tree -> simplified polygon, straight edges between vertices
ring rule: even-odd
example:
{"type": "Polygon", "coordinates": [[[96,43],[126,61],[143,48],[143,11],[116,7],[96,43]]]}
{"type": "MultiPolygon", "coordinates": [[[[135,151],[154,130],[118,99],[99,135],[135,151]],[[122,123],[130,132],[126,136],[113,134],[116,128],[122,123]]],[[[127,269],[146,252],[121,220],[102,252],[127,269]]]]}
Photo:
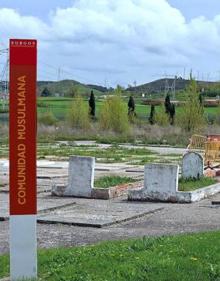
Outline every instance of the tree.
{"type": "Polygon", "coordinates": [[[47,87],[45,87],[41,93],[41,96],[44,97],[48,97],[52,95],[50,91],[49,91],[47,87]]]}
{"type": "Polygon", "coordinates": [[[76,84],[72,86],[66,94],[66,96],[73,98],[78,97],[79,93],[79,86],[76,84]]]}
{"type": "Polygon", "coordinates": [[[151,125],[155,124],[155,106],[153,105],[151,105],[151,109],[149,119],[148,119],[151,125]]]}
{"type": "Polygon", "coordinates": [[[200,92],[199,95],[199,100],[200,106],[204,107],[203,106],[203,103],[202,92],[200,92]]]}
{"type": "Polygon", "coordinates": [[[70,126],[73,128],[84,129],[88,129],[90,126],[88,112],[88,105],[86,104],[81,96],[77,96],[73,101],[71,109],[70,109],[68,118],[70,126]]]}
{"type": "Polygon", "coordinates": [[[169,114],[170,112],[170,108],[171,106],[170,97],[168,93],[165,98],[164,107],[165,105],[165,113],[169,114]]]}
{"type": "Polygon", "coordinates": [[[175,113],[175,104],[171,103],[170,108],[170,113],[169,111],[170,119],[170,124],[173,125],[174,125],[175,113]]]}
{"type": "Polygon", "coordinates": [[[105,101],[104,101],[101,109],[99,121],[100,123],[100,127],[105,130],[111,130],[117,133],[125,134],[129,133],[130,127],[126,108],[126,104],[123,101],[121,97],[121,89],[117,88],[114,95],[110,97],[107,97],[105,101]]]}
{"type": "Polygon", "coordinates": [[[193,132],[198,131],[204,126],[205,122],[205,120],[203,114],[203,106],[201,106],[199,97],[199,93],[197,88],[197,84],[195,80],[191,78],[190,82],[186,90],[187,94],[187,97],[186,102],[183,108],[182,115],[181,113],[179,123],[182,128],[189,132],[193,132]]]}
{"type": "Polygon", "coordinates": [[[167,94],[165,100],[164,104],[165,108],[165,112],[168,116],[170,124],[172,125],[174,124],[175,110],[175,105],[172,103],[171,103],[169,94],[167,94]]]}
{"type": "Polygon", "coordinates": [[[135,102],[133,97],[131,95],[128,102],[128,115],[135,115],[135,102]]]}
{"type": "Polygon", "coordinates": [[[95,101],[95,97],[92,89],[90,96],[89,103],[89,110],[90,108],[89,112],[91,117],[94,118],[95,118],[95,106],[96,108],[95,101]]]}

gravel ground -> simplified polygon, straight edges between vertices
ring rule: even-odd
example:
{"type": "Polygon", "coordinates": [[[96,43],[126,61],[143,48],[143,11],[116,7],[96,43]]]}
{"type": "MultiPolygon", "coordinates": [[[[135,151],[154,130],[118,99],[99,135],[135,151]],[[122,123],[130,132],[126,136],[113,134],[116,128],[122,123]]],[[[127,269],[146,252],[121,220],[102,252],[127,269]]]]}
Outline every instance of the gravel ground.
{"type": "MultiPolygon", "coordinates": [[[[219,194],[211,198],[192,204],[179,204],[159,203],[159,205],[164,207],[164,209],[155,213],[147,215],[143,217],[126,222],[103,228],[81,227],[58,224],[37,224],[38,240],[38,247],[43,248],[47,248],[63,246],[70,247],[68,246],[84,245],[101,241],[106,240],[122,239],[145,236],[172,235],[182,233],[199,232],[203,231],[220,230],[220,205],[211,205],[212,199],[220,201],[220,194],[219,194]]],[[[7,253],[9,250],[8,235],[9,229],[9,225],[8,221],[2,221],[0,224],[0,254],[7,253]]]]}

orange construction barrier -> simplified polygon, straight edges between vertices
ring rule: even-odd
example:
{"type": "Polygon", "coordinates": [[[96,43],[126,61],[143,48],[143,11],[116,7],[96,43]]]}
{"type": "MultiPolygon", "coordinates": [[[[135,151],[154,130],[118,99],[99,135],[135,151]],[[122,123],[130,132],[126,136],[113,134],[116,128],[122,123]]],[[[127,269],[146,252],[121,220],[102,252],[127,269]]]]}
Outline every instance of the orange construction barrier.
{"type": "Polygon", "coordinates": [[[204,150],[205,148],[205,142],[207,141],[207,137],[206,136],[198,135],[192,135],[191,140],[190,138],[190,143],[187,148],[190,149],[200,149],[204,150]]]}
{"type": "Polygon", "coordinates": [[[220,135],[208,135],[207,138],[208,141],[220,141],[220,135]]]}
{"type": "Polygon", "coordinates": [[[220,164],[220,140],[218,141],[208,140],[210,141],[205,142],[205,164],[209,165],[210,167],[210,163],[212,165],[220,164]]]}

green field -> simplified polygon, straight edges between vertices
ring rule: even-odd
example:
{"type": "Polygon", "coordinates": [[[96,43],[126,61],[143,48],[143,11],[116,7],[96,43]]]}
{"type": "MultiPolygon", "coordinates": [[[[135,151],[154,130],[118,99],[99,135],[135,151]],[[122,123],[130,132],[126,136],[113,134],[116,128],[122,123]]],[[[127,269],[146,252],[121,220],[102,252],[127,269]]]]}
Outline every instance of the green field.
{"type": "MultiPolygon", "coordinates": [[[[69,98],[38,98],[38,113],[40,114],[49,110],[51,110],[57,119],[62,120],[64,120],[66,116],[68,111],[71,107],[71,105],[73,101],[73,99],[69,98]]],[[[141,118],[148,118],[148,117],[150,113],[150,105],[136,104],[136,112],[138,117],[141,118]]],[[[218,107],[205,107],[204,109],[204,113],[207,114],[207,113],[211,114],[216,115],[220,113],[220,111],[218,107]]],[[[98,100],[97,102],[96,100],[96,114],[98,118],[103,102],[102,100],[98,100]]],[[[156,112],[159,112],[164,110],[164,106],[156,106],[156,112]]],[[[182,109],[182,107],[177,107],[176,110],[177,115],[182,109]]],[[[125,100],[125,104],[127,104],[128,100],[125,100]]],[[[84,103],[87,103],[86,99],[84,103]]]]}
{"type": "MultiPolygon", "coordinates": [[[[43,97],[45,98],[40,97],[37,101],[38,109],[38,116],[41,116],[41,114],[47,112],[47,111],[51,111],[57,119],[61,121],[65,119],[68,113],[68,111],[71,107],[71,104],[75,101],[71,98],[65,98],[43,97]]],[[[140,103],[136,103],[136,112],[138,117],[142,119],[147,119],[150,113],[150,105],[144,105],[140,103]]],[[[220,115],[220,109],[217,107],[205,107],[204,109],[204,113],[205,115],[209,114],[214,115],[220,115]]],[[[97,100],[96,103],[96,115],[98,118],[103,102],[103,100],[97,100]]],[[[159,112],[164,110],[164,106],[156,106],[155,111],[159,112]]],[[[176,107],[176,114],[180,113],[182,109],[182,107],[176,107]]],[[[4,115],[0,113],[0,120],[7,120],[5,116],[4,115]]],[[[2,105],[0,101],[0,112],[2,111],[2,105]]],[[[128,101],[126,98],[125,101],[126,106],[128,101]]],[[[84,103],[88,103],[87,99],[84,103]]],[[[8,107],[8,105],[6,105],[6,110],[8,107]]]]}
{"type": "MultiPolygon", "coordinates": [[[[166,237],[152,238],[145,237],[140,239],[133,239],[121,241],[109,241],[94,245],[71,248],[62,248],[46,250],[39,250],[38,254],[39,260],[38,264],[39,272],[39,281],[106,281],[220,281],[220,231],[214,232],[182,235],[166,237]]],[[[5,277],[9,275],[9,255],[0,256],[0,278],[5,277]]]]}

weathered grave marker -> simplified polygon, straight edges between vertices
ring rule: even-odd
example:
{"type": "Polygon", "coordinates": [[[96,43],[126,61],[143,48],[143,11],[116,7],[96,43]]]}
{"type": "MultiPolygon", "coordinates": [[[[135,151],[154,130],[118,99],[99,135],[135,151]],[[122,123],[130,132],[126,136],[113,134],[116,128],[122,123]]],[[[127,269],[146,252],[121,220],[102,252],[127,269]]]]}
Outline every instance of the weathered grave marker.
{"type": "Polygon", "coordinates": [[[139,190],[133,190],[129,191],[128,200],[136,200],[141,201],[148,200],[171,201],[176,202],[176,195],[178,188],[178,176],[179,166],[170,164],[146,164],[144,168],[144,187],[139,190]]]}
{"type": "Polygon", "coordinates": [[[11,281],[28,278],[36,278],[37,274],[37,255],[36,232],[36,215],[37,211],[36,192],[36,133],[37,129],[36,124],[36,75],[37,53],[37,40],[10,39],[10,146],[10,238],[10,269],[11,281]]]}
{"type": "Polygon", "coordinates": [[[203,176],[204,166],[204,162],[203,158],[199,153],[193,152],[188,152],[183,156],[182,165],[182,178],[186,178],[184,179],[191,178],[199,178],[203,176]]]}
{"type": "Polygon", "coordinates": [[[94,185],[94,178],[95,162],[95,158],[93,157],[74,156],[70,156],[69,163],[69,167],[68,186],[58,185],[55,184],[52,188],[52,193],[53,195],[62,196],[66,196],[85,197],[89,198],[92,196],[92,192],[94,185]]]}

